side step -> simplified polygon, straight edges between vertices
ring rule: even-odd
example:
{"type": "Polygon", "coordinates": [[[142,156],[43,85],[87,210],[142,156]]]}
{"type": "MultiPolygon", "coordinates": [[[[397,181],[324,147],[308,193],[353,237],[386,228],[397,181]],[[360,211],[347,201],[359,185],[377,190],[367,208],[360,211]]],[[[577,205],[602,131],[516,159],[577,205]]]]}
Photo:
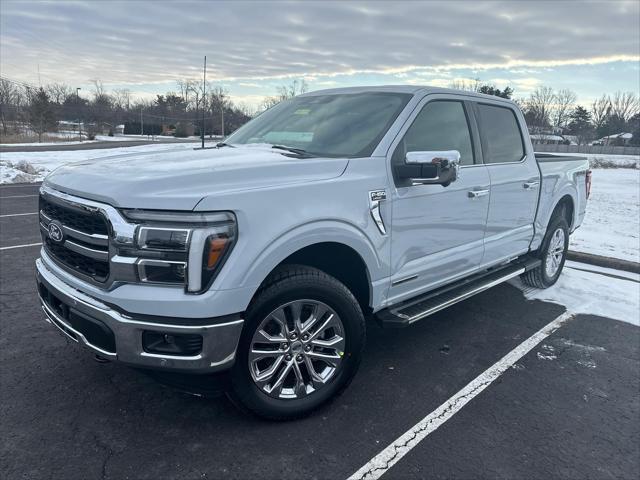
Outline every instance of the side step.
{"type": "Polygon", "coordinates": [[[502,267],[483,272],[411,299],[392,306],[377,313],[376,317],[383,327],[400,327],[409,325],[461,301],[520,275],[529,270],[535,268],[541,264],[541,259],[527,257],[502,267]]]}

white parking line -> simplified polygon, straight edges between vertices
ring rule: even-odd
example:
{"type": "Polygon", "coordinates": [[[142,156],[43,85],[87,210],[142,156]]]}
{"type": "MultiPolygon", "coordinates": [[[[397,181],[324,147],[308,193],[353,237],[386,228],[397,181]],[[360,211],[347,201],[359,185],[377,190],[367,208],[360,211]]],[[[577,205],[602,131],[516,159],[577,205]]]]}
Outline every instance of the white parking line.
{"type": "Polygon", "coordinates": [[[424,418],[408,431],[399,437],[350,477],[349,480],[373,480],[378,479],[425,438],[451,418],[469,402],[542,341],[574,317],[573,313],[565,312],[519,345],[500,360],[477,377],[439,407],[424,418]]]}
{"type": "Polygon", "coordinates": [[[36,197],[40,195],[34,194],[32,195],[16,195],[4,196],[0,196],[0,199],[9,198],[21,198],[32,197],[36,197]]]}
{"type": "Polygon", "coordinates": [[[0,215],[0,218],[10,217],[21,216],[32,215],[36,215],[39,213],[37,212],[32,212],[28,213],[24,213],[12,214],[8,214],[0,215]]]}
{"type": "Polygon", "coordinates": [[[0,247],[0,251],[13,249],[30,247],[42,245],[42,243],[33,243],[31,244],[27,244],[11,246],[4,247],[0,247]]]}

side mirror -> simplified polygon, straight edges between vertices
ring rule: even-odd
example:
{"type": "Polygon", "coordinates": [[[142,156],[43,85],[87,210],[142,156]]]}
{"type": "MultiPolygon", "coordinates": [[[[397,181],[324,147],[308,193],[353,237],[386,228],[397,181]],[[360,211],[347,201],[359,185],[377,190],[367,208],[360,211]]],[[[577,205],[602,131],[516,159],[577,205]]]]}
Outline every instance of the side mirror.
{"type": "Polygon", "coordinates": [[[404,165],[399,166],[398,171],[398,175],[402,178],[410,180],[414,184],[438,184],[446,186],[455,181],[459,174],[459,167],[460,153],[456,150],[448,151],[421,151],[407,152],[404,165]]]}

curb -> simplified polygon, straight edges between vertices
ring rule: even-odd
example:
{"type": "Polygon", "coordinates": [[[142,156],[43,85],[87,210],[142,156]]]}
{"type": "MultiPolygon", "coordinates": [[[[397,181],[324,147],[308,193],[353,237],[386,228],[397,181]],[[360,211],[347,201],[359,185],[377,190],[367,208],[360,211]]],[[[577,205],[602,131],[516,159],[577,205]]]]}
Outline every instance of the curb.
{"type": "Polygon", "coordinates": [[[567,259],[597,266],[625,271],[640,274],[640,263],[635,262],[592,254],[572,251],[567,251],[567,259]]]}

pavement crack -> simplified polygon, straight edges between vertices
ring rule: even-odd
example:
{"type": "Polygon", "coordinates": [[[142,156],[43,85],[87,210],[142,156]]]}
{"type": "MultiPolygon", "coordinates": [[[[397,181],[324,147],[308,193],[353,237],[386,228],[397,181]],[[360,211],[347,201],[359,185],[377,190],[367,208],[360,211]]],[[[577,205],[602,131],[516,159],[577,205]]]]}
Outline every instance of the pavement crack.
{"type": "Polygon", "coordinates": [[[439,414],[429,419],[417,428],[412,431],[410,436],[406,438],[400,443],[396,443],[392,444],[393,452],[385,461],[383,465],[372,467],[356,479],[359,480],[366,480],[374,476],[375,472],[388,470],[394,464],[397,457],[415,441],[419,434],[426,431],[435,423],[446,418],[452,410],[456,410],[459,403],[466,403],[465,400],[476,396],[476,392],[483,389],[495,380],[494,376],[476,385],[473,389],[458,397],[444,408],[439,414]]]}

